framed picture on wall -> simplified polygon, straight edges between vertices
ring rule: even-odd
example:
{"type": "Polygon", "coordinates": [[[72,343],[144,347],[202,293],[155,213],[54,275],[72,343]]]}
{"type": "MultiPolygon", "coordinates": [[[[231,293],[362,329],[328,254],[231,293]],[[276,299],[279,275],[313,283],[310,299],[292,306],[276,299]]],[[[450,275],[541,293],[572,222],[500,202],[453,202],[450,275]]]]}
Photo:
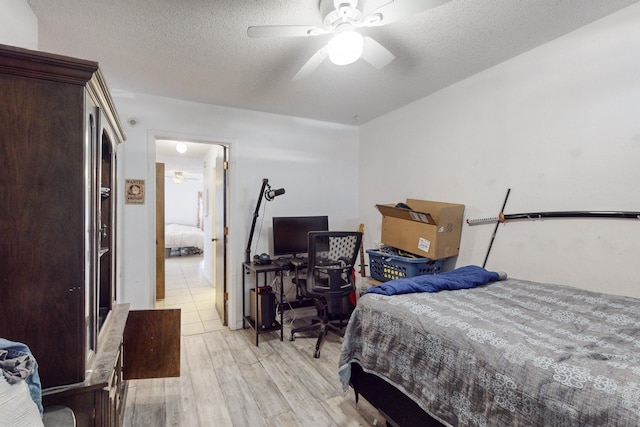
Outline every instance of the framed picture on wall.
{"type": "Polygon", "coordinates": [[[125,179],[125,204],[144,204],[145,200],[145,180],[141,179],[125,179]]]}

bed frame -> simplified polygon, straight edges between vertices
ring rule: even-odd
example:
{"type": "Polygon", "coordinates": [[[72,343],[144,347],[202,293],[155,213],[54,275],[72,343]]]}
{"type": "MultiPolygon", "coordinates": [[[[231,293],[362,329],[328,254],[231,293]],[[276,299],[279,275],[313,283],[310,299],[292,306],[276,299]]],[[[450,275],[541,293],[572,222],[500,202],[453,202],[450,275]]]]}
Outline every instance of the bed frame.
{"type": "Polygon", "coordinates": [[[442,427],[443,425],[427,413],[411,399],[399,390],[381,378],[373,374],[366,373],[358,363],[351,363],[351,379],[350,384],[354,389],[357,403],[360,394],[372,405],[376,408],[385,419],[388,425],[396,427],[442,427]]]}

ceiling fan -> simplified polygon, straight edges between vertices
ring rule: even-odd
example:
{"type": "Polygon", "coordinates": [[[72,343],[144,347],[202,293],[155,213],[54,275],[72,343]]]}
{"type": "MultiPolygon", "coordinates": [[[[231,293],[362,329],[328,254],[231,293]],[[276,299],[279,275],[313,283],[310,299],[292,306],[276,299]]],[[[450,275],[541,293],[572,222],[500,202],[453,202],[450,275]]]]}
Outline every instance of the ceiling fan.
{"type": "Polygon", "coordinates": [[[185,181],[185,180],[200,181],[200,179],[198,178],[191,177],[187,177],[183,171],[176,171],[178,170],[171,172],[165,174],[165,177],[170,178],[177,184],[179,184],[185,181]]]}
{"type": "Polygon", "coordinates": [[[356,61],[361,57],[373,66],[380,69],[390,63],[395,57],[389,50],[370,37],[361,35],[356,29],[363,27],[372,27],[386,25],[406,17],[417,14],[436,7],[451,0],[385,0],[382,5],[370,12],[364,13],[358,6],[358,0],[319,0],[319,10],[323,19],[323,26],[289,25],[250,26],[247,31],[248,36],[252,38],[281,37],[296,37],[317,36],[329,34],[333,35],[327,45],[318,50],[301,68],[292,79],[296,80],[306,77],[312,72],[328,57],[333,64],[340,65],[347,65],[356,61]]]}

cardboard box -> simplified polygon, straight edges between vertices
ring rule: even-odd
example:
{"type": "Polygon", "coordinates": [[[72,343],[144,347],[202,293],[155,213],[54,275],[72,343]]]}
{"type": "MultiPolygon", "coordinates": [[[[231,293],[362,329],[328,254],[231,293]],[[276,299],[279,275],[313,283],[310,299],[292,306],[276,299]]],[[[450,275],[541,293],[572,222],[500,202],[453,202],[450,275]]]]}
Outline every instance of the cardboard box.
{"type": "Polygon", "coordinates": [[[383,216],[381,242],[386,245],[400,249],[430,259],[440,259],[458,255],[459,249],[464,211],[464,205],[449,203],[411,199],[407,199],[406,203],[411,209],[395,208],[395,204],[375,205],[383,216]]]}

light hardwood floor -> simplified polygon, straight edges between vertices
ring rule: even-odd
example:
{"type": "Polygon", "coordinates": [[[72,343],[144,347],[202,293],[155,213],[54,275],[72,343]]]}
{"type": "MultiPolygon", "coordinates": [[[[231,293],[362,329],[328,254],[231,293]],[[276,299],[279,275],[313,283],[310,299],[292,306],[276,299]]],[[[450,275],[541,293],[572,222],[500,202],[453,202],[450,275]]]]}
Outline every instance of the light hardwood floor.
{"type": "MultiPolygon", "coordinates": [[[[289,323],[285,321],[285,339],[281,343],[279,332],[260,334],[259,346],[255,347],[255,336],[252,329],[233,331],[214,322],[218,318],[212,305],[210,309],[205,307],[210,303],[203,285],[201,272],[195,272],[189,263],[198,265],[197,258],[167,261],[167,298],[159,306],[172,307],[184,305],[198,315],[183,316],[183,334],[181,344],[181,377],[173,378],[129,381],[124,418],[124,427],[135,426],[241,427],[268,426],[369,426],[383,423],[376,410],[362,398],[356,407],[353,390],[344,397],[337,371],[342,338],[329,334],[322,350],[320,359],[313,359],[315,336],[297,338],[294,342],[288,340],[289,323]],[[185,297],[185,289],[192,295],[192,302],[185,297]],[[191,288],[200,288],[191,294],[191,288]],[[183,289],[175,293],[170,289],[183,289]]],[[[304,320],[299,318],[294,325],[304,324],[304,320]]]]}

